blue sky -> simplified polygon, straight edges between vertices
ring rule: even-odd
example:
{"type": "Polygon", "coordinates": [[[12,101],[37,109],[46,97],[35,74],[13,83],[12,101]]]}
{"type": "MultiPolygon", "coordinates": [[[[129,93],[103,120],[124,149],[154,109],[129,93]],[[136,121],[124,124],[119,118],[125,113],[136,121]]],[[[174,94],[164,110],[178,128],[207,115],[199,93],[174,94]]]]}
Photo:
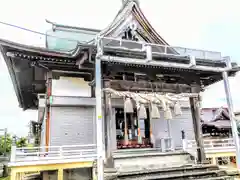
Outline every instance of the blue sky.
{"type": "MultiPolygon", "coordinates": [[[[211,50],[220,51],[225,55],[231,56],[234,61],[240,62],[239,46],[240,38],[240,21],[239,0],[181,0],[140,0],[140,6],[152,25],[163,38],[172,45],[211,50]]],[[[72,0],[65,1],[49,0],[36,1],[28,0],[9,0],[1,3],[0,12],[0,20],[29,28],[38,31],[45,32],[50,26],[45,23],[45,18],[59,23],[77,26],[104,29],[112,20],[121,6],[121,0],[90,0],[86,1],[72,0]]],[[[22,135],[26,135],[28,121],[36,118],[36,112],[28,111],[23,112],[18,106],[17,100],[4,62],[0,56],[0,80],[2,84],[0,91],[1,106],[0,110],[1,128],[7,127],[11,133],[22,135]]],[[[32,34],[0,25],[0,37],[26,44],[31,44],[37,46],[44,46],[44,37],[39,35],[32,34]]],[[[223,83],[219,83],[209,88],[203,94],[205,107],[217,107],[225,105],[223,83]]],[[[240,99],[238,92],[240,78],[239,76],[231,80],[232,92],[236,109],[240,109],[240,99]]]]}

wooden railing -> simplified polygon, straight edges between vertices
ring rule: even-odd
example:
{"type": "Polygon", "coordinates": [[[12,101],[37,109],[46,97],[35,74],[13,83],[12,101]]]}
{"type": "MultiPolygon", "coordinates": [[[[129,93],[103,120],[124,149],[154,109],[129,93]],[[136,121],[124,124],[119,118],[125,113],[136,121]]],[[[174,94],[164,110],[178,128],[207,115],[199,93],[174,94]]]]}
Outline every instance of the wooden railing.
{"type": "Polygon", "coordinates": [[[218,60],[222,60],[223,58],[220,52],[203,50],[176,46],[163,45],[159,44],[144,43],[140,41],[136,41],[107,37],[101,37],[102,42],[102,46],[105,47],[121,50],[128,50],[138,52],[143,52],[146,47],[146,46],[150,47],[152,53],[164,55],[183,56],[193,56],[197,58],[204,59],[218,60]]]}
{"type": "Polygon", "coordinates": [[[58,161],[63,161],[61,162],[72,160],[76,161],[76,160],[80,161],[86,159],[90,159],[95,160],[97,157],[97,149],[95,144],[91,144],[87,145],[76,145],[56,146],[51,146],[47,147],[47,146],[36,147],[32,147],[16,148],[16,146],[12,146],[11,156],[10,163],[18,163],[22,162],[27,163],[32,162],[38,163],[36,162],[51,161],[51,160],[58,161]]]}
{"type": "MultiPolygon", "coordinates": [[[[227,152],[233,152],[235,151],[235,147],[234,142],[232,138],[226,138],[222,139],[211,139],[205,140],[203,141],[204,145],[204,149],[206,153],[210,153],[227,152]]],[[[186,140],[186,143],[184,149],[189,152],[195,152],[197,148],[195,140],[186,140]]]]}

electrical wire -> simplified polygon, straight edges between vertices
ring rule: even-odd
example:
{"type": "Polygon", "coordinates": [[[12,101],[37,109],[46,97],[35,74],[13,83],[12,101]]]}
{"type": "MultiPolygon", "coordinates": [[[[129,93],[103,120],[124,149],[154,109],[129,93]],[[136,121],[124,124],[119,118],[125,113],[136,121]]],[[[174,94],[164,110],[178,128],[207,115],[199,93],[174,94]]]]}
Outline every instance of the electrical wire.
{"type": "Polygon", "coordinates": [[[35,34],[39,34],[40,35],[54,38],[59,39],[61,39],[69,41],[76,42],[80,44],[81,44],[80,42],[74,39],[64,38],[56,36],[51,35],[44,33],[33,30],[19,26],[12,24],[1,21],[0,20],[0,24],[1,24],[15,28],[30,32],[35,34]]]}

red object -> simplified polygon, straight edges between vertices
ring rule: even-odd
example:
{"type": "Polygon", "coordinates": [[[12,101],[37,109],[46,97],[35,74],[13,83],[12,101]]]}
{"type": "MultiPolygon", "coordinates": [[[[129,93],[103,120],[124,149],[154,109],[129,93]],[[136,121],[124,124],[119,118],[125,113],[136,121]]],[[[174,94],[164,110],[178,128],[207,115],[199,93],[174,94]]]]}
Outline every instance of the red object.
{"type": "Polygon", "coordinates": [[[125,145],[125,141],[123,140],[118,140],[117,143],[117,148],[120,149],[126,149],[130,148],[128,149],[135,148],[147,148],[145,147],[150,148],[154,146],[148,141],[150,140],[146,139],[143,139],[143,143],[141,144],[140,145],[136,139],[132,139],[134,140],[129,140],[127,145],[126,143],[125,145]]]}

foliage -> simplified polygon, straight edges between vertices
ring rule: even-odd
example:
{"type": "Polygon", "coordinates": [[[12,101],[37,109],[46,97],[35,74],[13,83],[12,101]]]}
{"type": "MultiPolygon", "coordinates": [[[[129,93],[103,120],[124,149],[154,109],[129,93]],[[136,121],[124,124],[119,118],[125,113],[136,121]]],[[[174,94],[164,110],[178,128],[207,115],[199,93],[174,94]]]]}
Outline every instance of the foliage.
{"type": "Polygon", "coordinates": [[[18,139],[16,143],[17,147],[20,148],[28,146],[27,145],[27,139],[24,137],[22,137],[18,139]]]}
{"type": "MultiPolygon", "coordinates": [[[[11,151],[12,142],[12,138],[11,135],[7,134],[6,143],[6,152],[8,155],[11,151]]],[[[28,140],[24,137],[22,137],[18,139],[16,143],[16,146],[19,148],[28,146],[27,141],[28,140]]],[[[4,153],[5,147],[4,149],[5,144],[4,140],[5,138],[4,136],[0,136],[0,156],[4,154],[4,153]]]]}
{"type": "Polygon", "coordinates": [[[4,177],[0,178],[0,180],[10,180],[10,176],[6,177],[4,177]]]}
{"type": "MultiPolygon", "coordinates": [[[[11,149],[12,142],[12,138],[8,133],[6,140],[6,152],[7,154],[10,153],[11,149]]],[[[5,141],[4,143],[5,138],[6,137],[2,136],[0,138],[0,155],[3,155],[4,153],[5,147],[4,149],[5,145],[5,141]]]]}

